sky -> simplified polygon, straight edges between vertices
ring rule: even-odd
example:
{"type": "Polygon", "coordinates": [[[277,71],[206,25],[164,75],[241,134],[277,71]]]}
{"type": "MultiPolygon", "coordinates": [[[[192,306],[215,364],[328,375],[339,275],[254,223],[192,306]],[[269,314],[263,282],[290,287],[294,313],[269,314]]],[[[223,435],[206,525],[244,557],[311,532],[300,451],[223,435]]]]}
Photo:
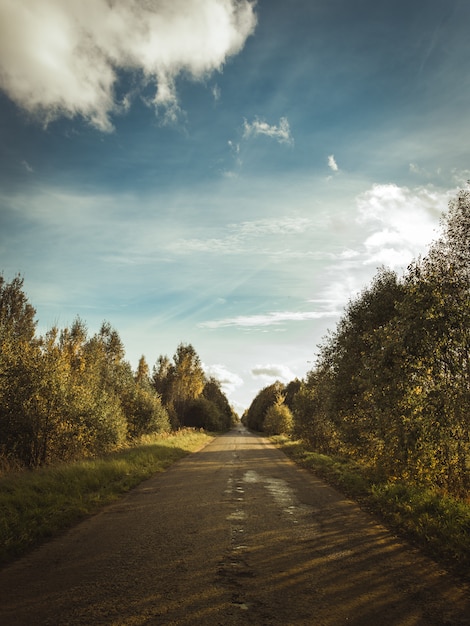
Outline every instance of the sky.
{"type": "Polygon", "coordinates": [[[28,299],[36,309],[40,335],[54,326],[65,329],[79,315],[93,335],[105,319],[118,331],[134,369],[143,354],[151,368],[161,354],[172,356],[180,343],[192,343],[209,375],[216,375],[237,412],[247,408],[260,389],[278,380],[286,383],[312,369],[321,340],[335,327],[349,301],[365,288],[383,265],[401,275],[412,260],[424,255],[439,232],[439,221],[450,200],[470,177],[470,2],[459,0],[149,0],[0,0],[0,273],[9,281],[20,272],[28,299]]]}

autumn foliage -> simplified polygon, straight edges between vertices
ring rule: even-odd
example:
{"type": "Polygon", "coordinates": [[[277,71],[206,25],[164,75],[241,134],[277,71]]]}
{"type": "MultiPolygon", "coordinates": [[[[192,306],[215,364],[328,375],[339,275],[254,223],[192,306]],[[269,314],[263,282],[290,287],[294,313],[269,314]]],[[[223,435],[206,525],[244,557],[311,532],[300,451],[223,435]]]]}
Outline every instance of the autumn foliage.
{"type": "Polygon", "coordinates": [[[152,378],[144,356],[140,359],[136,373],[125,359],[124,347],[117,331],[104,321],[98,333],[90,336],[83,321],[77,318],[70,328],[61,329],[53,328],[42,337],[36,335],[35,309],[28,301],[23,289],[23,279],[17,276],[9,283],[0,275],[0,458],[9,463],[35,467],[59,460],[63,461],[91,456],[116,449],[145,435],[170,431],[186,424],[219,430],[230,427],[234,414],[216,380],[206,378],[194,348],[189,345],[179,345],[172,364],[165,356],[158,360],[167,364],[165,373],[159,365],[152,378]],[[204,412],[196,421],[191,417],[195,402],[204,402],[204,412]]]}

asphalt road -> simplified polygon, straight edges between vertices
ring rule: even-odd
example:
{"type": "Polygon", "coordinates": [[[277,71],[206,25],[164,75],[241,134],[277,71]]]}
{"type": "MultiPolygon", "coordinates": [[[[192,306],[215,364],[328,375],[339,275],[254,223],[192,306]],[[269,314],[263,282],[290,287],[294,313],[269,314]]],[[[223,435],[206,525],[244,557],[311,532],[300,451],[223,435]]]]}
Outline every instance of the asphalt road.
{"type": "Polygon", "coordinates": [[[208,446],[145,482],[122,499],[27,556],[0,571],[0,622],[1,626],[152,625],[250,625],[375,626],[455,626],[470,623],[470,591],[418,551],[392,535],[373,518],[329,486],[293,464],[266,440],[239,428],[214,439],[208,446]]]}

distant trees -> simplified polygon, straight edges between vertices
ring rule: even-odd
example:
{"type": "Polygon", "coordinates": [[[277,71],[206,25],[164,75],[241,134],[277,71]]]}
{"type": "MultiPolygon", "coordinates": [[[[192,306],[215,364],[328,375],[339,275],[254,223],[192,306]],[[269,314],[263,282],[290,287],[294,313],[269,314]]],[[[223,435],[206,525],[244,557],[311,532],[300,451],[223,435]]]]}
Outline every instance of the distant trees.
{"type": "Polygon", "coordinates": [[[268,409],[275,404],[278,398],[284,392],[284,386],[278,380],[276,382],[262,389],[253,400],[250,406],[243,417],[242,421],[247,427],[257,431],[263,431],[264,422],[268,409]]]}
{"type": "Polygon", "coordinates": [[[236,417],[217,380],[205,376],[199,357],[191,344],[179,344],[172,361],[166,356],[160,356],[154,367],[152,380],[155,390],[162,396],[163,402],[169,413],[173,427],[188,426],[204,428],[210,430],[224,430],[230,428],[236,417]]]}
{"type": "Polygon", "coordinates": [[[264,431],[271,435],[280,434],[288,434],[292,431],[293,423],[292,414],[288,406],[285,402],[286,398],[286,389],[284,385],[277,380],[276,382],[260,390],[243,417],[242,421],[247,427],[257,431],[264,431]]]}
{"type": "Polygon", "coordinates": [[[54,461],[93,455],[109,451],[148,434],[163,432],[182,425],[191,425],[220,430],[230,427],[234,414],[217,381],[205,377],[199,358],[192,345],[179,345],[172,364],[167,357],[160,357],[151,378],[146,359],[142,356],[134,373],[125,358],[124,346],[117,331],[106,321],[97,333],[90,337],[83,321],[77,318],[69,328],[53,328],[42,337],[36,337],[35,310],[29,303],[23,289],[23,279],[18,275],[9,284],[0,274],[0,455],[13,458],[29,467],[35,467],[54,461]]]}

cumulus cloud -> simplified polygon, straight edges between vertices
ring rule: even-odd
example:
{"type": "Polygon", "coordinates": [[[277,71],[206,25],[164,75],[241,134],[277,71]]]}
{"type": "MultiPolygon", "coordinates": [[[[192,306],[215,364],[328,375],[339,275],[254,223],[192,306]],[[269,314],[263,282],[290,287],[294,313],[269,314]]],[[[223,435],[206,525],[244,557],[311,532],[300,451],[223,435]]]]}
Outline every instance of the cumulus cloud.
{"type": "Polygon", "coordinates": [[[306,321],[332,317],[336,316],[337,312],[326,311],[320,312],[315,311],[303,312],[293,312],[285,311],[283,312],[271,312],[263,314],[248,316],[240,316],[218,320],[202,322],[199,326],[204,328],[215,329],[226,327],[255,328],[260,327],[277,326],[289,322],[302,322],[306,321]]]}
{"type": "Polygon", "coordinates": [[[339,169],[336,161],[334,155],[330,155],[329,157],[328,155],[328,165],[330,169],[334,172],[337,172],[339,169]]]}
{"type": "Polygon", "coordinates": [[[214,377],[221,385],[225,393],[230,394],[237,388],[243,385],[243,379],[237,374],[228,370],[226,366],[222,364],[214,364],[210,366],[204,366],[205,373],[210,377],[214,377]]]}
{"type": "Polygon", "coordinates": [[[181,73],[195,80],[202,80],[215,70],[220,70],[228,57],[239,52],[257,24],[253,0],[158,0],[149,3],[138,0],[33,0],[0,0],[0,86],[12,100],[29,112],[40,115],[46,122],[60,115],[70,117],[81,115],[100,130],[109,131],[112,127],[109,117],[111,113],[128,106],[128,98],[117,104],[115,93],[120,70],[137,73],[142,79],[142,85],[153,84],[155,89],[152,101],[156,109],[163,107],[167,119],[174,119],[180,109],[174,81],[181,73]]]}
{"type": "Polygon", "coordinates": [[[281,117],[278,125],[270,125],[265,121],[257,118],[250,124],[245,118],[244,123],[244,129],[243,136],[245,139],[262,135],[275,139],[280,143],[292,144],[293,141],[288,120],[286,117],[281,117]]]}
{"type": "Polygon", "coordinates": [[[252,377],[256,378],[273,379],[282,381],[289,382],[295,378],[295,374],[286,365],[272,364],[265,365],[258,365],[251,370],[252,377]]]}
{"type": "Polygon", "coordinates": [[[359,213],[358,221],[368,233],[364,243],[367,255],[366,264],[382,264],[392,267],[406,267],[413,259],[426,252],[436,235],[436,228],[439,217],[446,209],[448,202],[454,191],[443,192],[427,187],[412,189],[391,184],[375,185],[357,198],[359,213]]]}

